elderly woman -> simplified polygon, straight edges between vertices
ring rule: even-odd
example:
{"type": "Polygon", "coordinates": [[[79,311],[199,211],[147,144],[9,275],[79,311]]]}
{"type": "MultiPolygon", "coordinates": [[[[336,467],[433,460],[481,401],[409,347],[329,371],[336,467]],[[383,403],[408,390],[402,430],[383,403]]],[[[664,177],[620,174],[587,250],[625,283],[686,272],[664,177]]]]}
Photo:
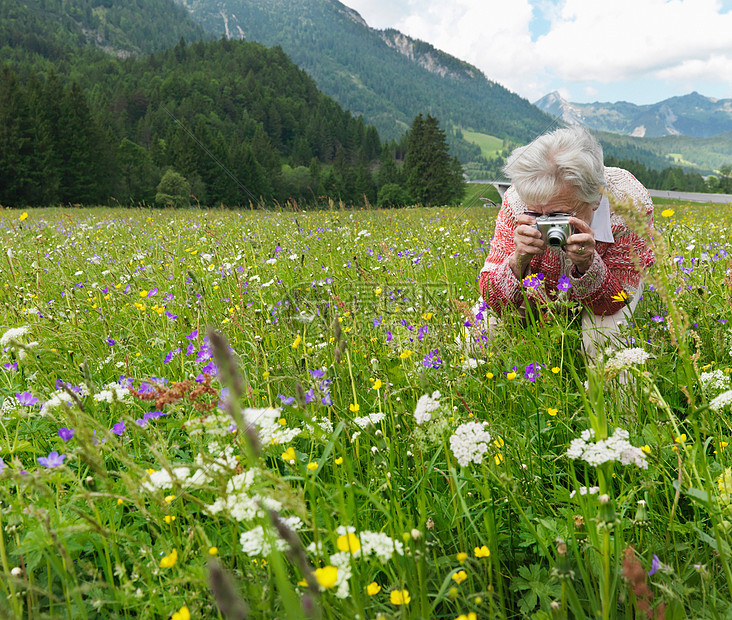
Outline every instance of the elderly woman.
{"type": "Polygon", "coordinates": [[[619,202],[631,201],[652,223],[653,205],[647,190],[627,170],[604,167],[602,147],[586,129],[573,127],[542,135],[527,146],[515,149],[503,169],[513,184],[505,193],[487,259],[480,275],[480,288],[485,301],[498,315],[512,308],[523,314],[526,286],[537,287],[536,294],[548,300],[555,299],[561,291],[585,307],[582,318],[584,343],[589,356],[594,356],[596,344],[617,333],[619,323],[632,311],[640,296],[641,274],[636,267],[636,261],[641,270],[653,264],[655,257],[645,240],[630,229],[622,217],[612,212],[608,196],[619,202]],[[537,217],[556,213],[569,213],[572,230],[562,247],[550,247],[545,237],[535,226],[537,217]]]}

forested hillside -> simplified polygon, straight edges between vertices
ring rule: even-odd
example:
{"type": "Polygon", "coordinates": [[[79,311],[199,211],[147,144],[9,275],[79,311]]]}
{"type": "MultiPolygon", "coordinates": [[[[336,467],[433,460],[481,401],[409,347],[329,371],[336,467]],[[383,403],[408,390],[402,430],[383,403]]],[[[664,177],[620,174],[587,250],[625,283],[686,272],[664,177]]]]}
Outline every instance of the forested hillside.
{"type": "Polygon", "coordinates": [[[213,38],[204,32],[203,28],[190,19],[186,11],[171,0],[127,0],[123,2],[111,0],[0,0],[0,58],[5,62],[14,61],[17,67],[27,67],[44,59],[51,62],[68,61],[83,47],[97,47],[111,54],[124,57],[173,47],[183,36],[187,41],[213,38]]]}
{"type": "Polygon", "coordinates": [[[24,81],[5,66],[0,77],[0,204],[39,204],[108,202],[112,196],[120,203],[154,202],[156,188],[164,171],[169,167],[186,176],[195,199],[205,204],[243,204],[260,199],[313,198],[319,193],[351,201],[375,200],[378,187],[368,167],[383,155],[378,133],[319,91],[311,78],[289,61],[280,48],[268,49],[257,43],[224,40],[186,45],[183,41],[171,49],[142,57],[122,60],[99,53],[76,56],[69,52],[71,68],[65,75],[19,67],[33,77],[24,81]]]}
{"type": "Polygon", "coordinates": [[[487,78],[479,70],[420,41],[415,41],[396,31],[380,31],[370,28],[357,13],[335,0],[179,0],[206,29],[219,35],[259,41],[269,46],[280,45],[293,61],[313,76],[321,90],[333,97],[343,106],[376,126],[383,137],[390,139],[400,137],[417,113],[428,113],[437,118],[448,128],[456,126],[522,142],[533,139],[553,120],[527,101],[487,78]]]}

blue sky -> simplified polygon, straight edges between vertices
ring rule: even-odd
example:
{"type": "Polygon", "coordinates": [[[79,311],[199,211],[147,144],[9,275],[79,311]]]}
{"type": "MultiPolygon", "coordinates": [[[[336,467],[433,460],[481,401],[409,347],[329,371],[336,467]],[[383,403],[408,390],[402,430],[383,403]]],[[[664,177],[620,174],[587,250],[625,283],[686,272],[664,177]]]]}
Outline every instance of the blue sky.
{"type": "Polygon", "coordinates": [[[627,101],[637,104],[647,104],[696,91],[708,97],[732,99],[732,0],[449,0],[340,0],[346,5],[358,11],[370,26],[377,28],[393,27],[415,38],[421,39],[480,68],[488,77],[531,101],[555,90],[570,101],[582,103],[596,101],[627,101]]]}

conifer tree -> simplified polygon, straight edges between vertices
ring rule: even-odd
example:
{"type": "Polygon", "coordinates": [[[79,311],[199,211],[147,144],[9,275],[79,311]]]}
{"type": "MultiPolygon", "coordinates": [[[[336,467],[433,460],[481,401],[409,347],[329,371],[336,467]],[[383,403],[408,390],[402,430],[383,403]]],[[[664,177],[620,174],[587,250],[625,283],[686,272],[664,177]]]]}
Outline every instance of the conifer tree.
{"type": "Polygon", "coordinates": [[[450,204],[460,199],[464,192],[462,169],[458,161],[450,155],[445,133],[440,127],[437,119],[428,114],[425,119],[420,113],[414,120],[409,132],[406,155],[404,164],[405,184],[411,196],[416,202],[426,205],[435,205],[450,204]]]}

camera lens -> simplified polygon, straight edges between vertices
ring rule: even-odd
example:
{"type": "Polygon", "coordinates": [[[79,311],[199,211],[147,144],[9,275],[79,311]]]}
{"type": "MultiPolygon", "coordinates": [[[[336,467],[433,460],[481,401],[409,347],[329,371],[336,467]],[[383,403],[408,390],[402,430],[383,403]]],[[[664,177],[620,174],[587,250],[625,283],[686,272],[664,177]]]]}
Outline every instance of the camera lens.
{"type": "Polygon", "coordinates": [[[547,232],[547,242],[549,246],[556,248],[561,247],[565,245],[567,240],[564,230],[560,227],[551,227],[547,232]]]}

